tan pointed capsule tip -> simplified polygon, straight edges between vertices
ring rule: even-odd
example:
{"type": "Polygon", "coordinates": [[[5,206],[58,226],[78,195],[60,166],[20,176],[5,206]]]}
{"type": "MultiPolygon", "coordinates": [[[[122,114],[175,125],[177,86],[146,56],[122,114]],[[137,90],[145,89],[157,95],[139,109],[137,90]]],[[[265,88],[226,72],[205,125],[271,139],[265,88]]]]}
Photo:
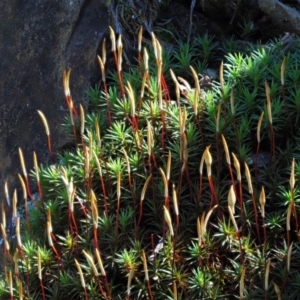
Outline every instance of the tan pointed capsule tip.
{"type": "Polygon", "coordinates": [[[148,152],[148,156],[150,156],[152,152],[152,150],[154,146],[154,141],[153,136],[152,127],[149,121],[147,119],[147,143],[148,149],[147,147],[148,152]]]}
{"type": "Polygon", "coordinates": [[[99,159],[98,158],[94,150],[93,152],[93,156],[95,159],[96,164],[97,166],[98,172],[101,178],[102,178],[102,170],[99,159]]]}
{"type": "Polygon", "coordinates": [[[210,149],[211,145],[210,145],[206,147],[204,159],[206,164],[207,165],[211,166],[212,164],[212,157],[210,151],[210,149]]]}
{"type": "Polygon", "coordinates": [[[45,128],[46,134],[48,137],[50,134],[50,132],[47,120],[44,114],[39,110],[37,111],[41,118],[45,128]]]}
{"type": "Polygon", "coordinates": [[[20,253],[18,248],[16,248],[15,255],[14,253],[13,259],[16,264],[17,264],[20,257],[19,258],[19,253],[20,253]]]}
{"type": "Polygon", "coordinates": [[[116,44],[115,33],[111,26],[109,26],[110,37],[112,45],[112,51],[115,52],[116,50],[116,44]]]}
{"type": "Polygon", "coordinates": [[[106,38],[103,39],[102,48],[102,60],[104,66],[106,62],[106,38]]]}
{"type": "Polygon", "coordinates": [[[72,192],[71,194],[70,192],[69,199],[69,208],[72,214],[74,210],[74,199],[76,191],[76,187],[75,187],[72,192]]]}
{"type": "Polygon", "coordinates": [[[224,93],[224,86],[223,71],[223,60],[220,65],[219,76],[220,83],[222,92],[224,93]]]}
{"type": "Polygon", "coordinates": [[[79,263],[76,259],[74,259],[77,269],[79,273],[82,287],[85,288],[86,286],[83,274],[81,267],[79,263]]]}
{"type": "Polygon", "coordinates": [[[172,155],[170,150],[169,150],[167,162],[167,171],[166,176],[168,182],[170,178],[171,167],[171,163],[172,155]]]}
{"type": "Polygon", "coordinates": [[[253,190],[252,183],[251,175],[249,169],[249,168],[246,162],[245,163],[245,173],[247,180],[249,193],[252,194],[253,194],[253,190]]]}
{"type": "Polygon", "coordinates": [[[2,222],[1,224],[1,228],[2,234],[4,241],[5,250],[9,251],[10,247],[9,243],[8,243],[6,231],[4,226],[2,222]]]}
{"type": "Polygon", "coordinates": [[[146,191],[148,187],[150,181],[152,177],[152,174],[150,174],[146,180],[146,181],[143,187],[140,200],[143,201],[146,193],[146,191]]]}
{"type": "Polygon", "coordinates": [[[74,119],[74,111],[73,113],[74,107],[72,98],[70,95],[69,107],[70,117],[72,126],[76,125],[75,124],[74,119]]]}
{"type": "Polygon", "coordinates": [[[170,233],[172,237],[174,236],[174,232],[172,224],[172,222],[170,214],[168,210],[165,206],[165,205],[163,206],[164,212],[164,217],[169,229],[170,233]]]}
{"type": "Polygon", "coordinates": [[[157,61],[157,47],[156,38],[154,32],[151,32],[152,44],[154,51],[155,58],[157,61]]]}
{"type": "Polygon", "coordinates": [[[260,194],[259,199],[259,200],[261,207],[261,214],[264,219],[265,217],[265,207],[266,199],[264,187],[263,186],[260,194]]]}
{"type": "Polygon", "coordinates": [[[131,85],[130,82],[127,82],[127,86],[125,86],[126,92],[127,92],[130,103],[131,113],[131,114],[132,119],[135,115],[136,108],[135,105],[135,99],[133,90],[131,85]]]}
{"type": "Polygon", "coordinates": [[[105,70],[104,64],[100,56],[98,54],[97,59],[98,57],[98,61],[100,68],[102,77],[102,81],[104,82],[106,81],[105,70]]]}
{"type": "Polygon", "coordinates": [[[291,173],[289,182],[290,184],[290,189],[293,190],[294,190],[295,184],[295,171],[294,173],[295,165],[295,160],[293,157],[291,168],[291,173]]]}
{"type": "Polygon", "coordinates": [[[178,81],[175,75],[175,74],[172,69],[170,69],[170,73],[171,77],[175,84],[175,85],[179,85],[178,81]]]}
{"type": "Polygon", "coordinates": [[[6,180],[4,187],[5,195],[8,207],[9,206],[10,207],[11,206],[9,194],[8,189],[8,184],[6,180]]]}
{"type": "Polygon", "coordinates": [[[185,91],[190,92],[192,89],[189,83],[188,82],[188,81],[181,77],[177,77],[179,82],[183,84],[184,88],[183,86],[182,91],[185,91]]]}
{"type": "Polygon", "coordinates": [[[143,99],[144,95],[145,88],[147,77],[147,71],[146,71],[143,76],[142,83],[140,91],[140,99],[143,99]]]}
{"type": "Polygon", "coordinates": [[[207,225],[210,217],[213,212],[218,206],[219,205],[213,205],[215,206],[211,208],[207,214],[204,221],[203,228],[204,232],[206,232],[207,225]]]}
{"type": "Polygon", "coordinates": [[[16,220],[16,230],[15,228],[17,239],[18,247],[22,248],[21,236],[20,229],[20,217],[18,217],[14,220],[16,220]]]}
{"type": "Polygon", "coordinates": [[[64,70],[63,73],[63,79],[64,93],[66,97],[69,97],[70,95],[69,81],[70,77],[71,69],[67,70],[64,70]]]}
{"type": "Polygon", "coordinates": [[[38,183],[40,180],[39,174],[39,170],[37,158],[36,152],[33,152],[34,170],[35,168],[36,177],[38,183]]]}
{"type": "Polygon", "coordinates": [[[204,238],[204,234],[206,233],[205,218],[206,211],[205,213],[205,210],[202,214],[201,219],[201,223],[200,221],[201,227],[200,225],[200,230],[203,240],[205,240],[204,238]]]}
{"type": "Polygon", "coordinates": [[[149,61],[149,56],[146,48],[144,48],[144,56],[143,54],[144,60],[144,65],[145,71],[147,74],[149,67],[148,63],[149,61]]]}
{"type": "Polygon", "coordinates": [[[185,127],[186,123],[187,116],[186,112],[186,108],[185,107],[181,109],[180,108],[179,115],[179,121],[180,133],[181,137],[185,132],[186,126],[185,127]]]}
{"type": "Polygon", "coordinates": [[[201,176],[203,173],[203,167],[205,160],[205,151],[207,150],[205,150],[202,155],[201,162],[200,160],[199,172],[201,176]]]}
{"type": "Polygon", "coordinates": [[[122,55],[122,49],[121,47],[119,51],[118,49],[118,71],[121,72],[122,70],[122,60],[123,62],[122,55]]]}
{"type": "Polygon", "coordinates": [[[22,282],[20,280],[19,285],[19,287],[18,291],[19,289],[20,300],[23,300],[24,299],[22,295],[24,295],[24,290],[22,282]]]}
{"type": "Polygon", "coordinates": [[[50,232],[52,232],[52,225],[51,216],[51,212],[50,208],[48,208],[47,213],[47,221],[49,221],[49,226],[51,227],[50,232]]]}
{"type": "Polygon", "coordinates": [[[166,176],[163,170],[161,169],[163,168],[159,168],[159,170],[162,176],[164,184],[164,195],[166,199],[169,195],[168,190],[168,182],[166,178],[166,176]]]}
{"type": "Polygon", "coordinates": [[[265,85],[265,86],[267,101],[267,106],[268,116],[270,124],[272,124],[272,116],[271,103],[270,88],[266,80],[265,85]]]}
{"type": "Polygon", "coordinates": [[[143,26],[141,26],[138,33],[138,51],[141,52],[142,42],[143,30],[143,26]]]}
{"type": "Polygon", "coordinates": [[[40,280],[42,280],[42,276],[41,265],[41,259],[40,248],[38,248],[38,276],[40,280]]]}
{"type": "Polygon", "coordinates": [[[269,97],[270,95],[270,88],[267,81],[265,81],[265,86],[266,96],[269,97]]]}
{"type": "MultiPolygon", "coordinates": [[[[200,217],[198,217],[197,220],[197,228],[198,240],[198,244],[200,247],[202,242],[202,238],[203,232],[202,234],[202,229],[200,217]]],[[[204,213],[205,212],[203,212],[202,217],[204,213]]]]}
{"type": "Polygon", "coordinates": [[[281,291],[280,293],[280,289],[278,285],[274,282],[273,281],[274,289],[277,295],[280,295],[281,291]]]}
{"type": "Polygon", "coordinates": [[[117,199],[120,199],[121,197],[121,173],[122,172],[118,171],[117,176],[117,199]]]}
{"type": "Polygon", "coordinates": [[[81,129],[80,130],[82,136],[84,134],[85,124],[85,116],[83,107],[80,103],[80,119],[81,127],[80,127],[81,129]]]}
{"type": "Polygon", "coordinates": [[[125,149],[126,148],[123,148],[121,149],[124,155],[126,163],[128,175],[129,173],[130,175],[131,171],[130,165],[129,158],[125,149]]]}
{"type": "Polygon", "coordinates": [[[195,85],[194,93],[193,97],[194,97],[192,105],[194,112],[194,113],[197,117],[198,113],[198,103],[200,99],[200,87],[198,75],[197,76],[196,72],[192,66],[190,66],[191,71],[194,79],[195,85]]]}
{"type": "Polygon", "coordinates": [[[237,177],[238,181],[241,182],[241,175],[240,168],[240,164],[234,153],[232,153],[233,160],[235,169],[236,169],[237,177]]]}
{"type": "Polygon", "coordinates": [[[47,221],[47,234],[48,242],[50,247],[53,247],[53,243],[51,235],[52,227],[49,221],[47,221]]]}
{"type": "Polygon", "coordinates": [[[4,203],[2,200],[2,208],[1,206],[2,210],[2,223],[4,228],[6,228],[6,215],[4,203]]]}
{"type": "Polygon", "coordinates": [[[95,195],[93,191],[92,192],[92,199],[93,199],[91,204],[92,216],[94,228],[97,229],[98,227],[98,208],[96,204],[97,201],[95,195]]]}
{"type": "Polygon", "coordinates": [[[134,268],[131,268],[129,272],[127,286],[127,296],[128,296],[130,295],[131,283],[134,276],[135,271],[134,268]]]}
{"type": "Polygon", "coordinates": [[[227,143],[225,138],[223,134],[221,135],[224,148],[226,157],[226,161],[228,165],[231,165],[231,161],[229,152],[227,143]]]}
{"type": "Polygon", "coordinates": [[[146,255],[144,250],[142,250],[142,259],[144,268],[145,276],[146,281],[149,281],[149,277],[147,264],[147,260],[146,255]]]}
{"type": "Polygon", "coordinates": [[[13,289],[14,291],[13,283],[13,279],[12,272],[10,269],[9,274],[9,287],[11,298],[11,299],[15,299],[13,297],[13,289]]]}
{"type": "Polygon", "coordinates": [[[68,189],[69,185],[69,181],[67,177],[67,175],[64,171],[65,171],[64,167],[63,170],[64,170],[62,175],[61,174],[61,178],[67,189],[68,189]]]}
{"type": "Polygon", "coordinates": [[[174,183],[173,185],[173,197],[174,209],[176,216],[179,216],[179,209],[178,204],[177,195],[174,183]]]}
{"type": "Polygon", "coordinates": [[[181,146],[182,150],[181,148],[182,154],[182,158],[185,165],[187,164],[188,156],[187,140],[186,135],[184,132],[182,135],[182,148],[181,146]]]}
{"type": "Polygon", "coordinates": [[[18,203],[17,196],[17,191],[15,188],[13,195],[13,200],[12,198],[13,206],[13,217],[16,218],[17,218],[17,213],[18,215],[17,210],[17,201],[18,203]]]}
{"type": "Polygon", "coordinates": [[[293,242],[292,242],[289,247],[288,249],[287,258],[287,271],[290,272],[290,268],[291,258],[292,252],[293,242]]]}
{"type": "Polygon", "coordinates": [[[123,48],[122,37],[121,33],[118,37],[117,43],[117,47],[118,51],[121,51],[123,48]]]}
{"type": "Polygon", "coordinates": [[[207,174],[209,178],[212,174],[212,157],[209,150],[210,146],[209,146],[207,147],[206,147],[204,159],[207,167],[207,174]]]}
{"type": "Polygon", "coordinates": [[[97,56],[99,65],[101,70],[104,69],[104,65],[102,59],[98,54],[97,56]]]}
{"type": "Polygon", "coordinates": [[[257,127],[257,140],[259,144],[261,139],[260,137],[260,134],[261,126],[264,114],[264,111],[262,111],[262,112],[259,119],[257,127]]]}
{"type": "Polygon", "coordinates": [[[235,210],[236,196],[234,190],[233,185],[231,185],[228,195],[228,205],[229,205],[231,209],[233,214],[235,214],[235,210]]]}
{"type": "Polygon", "coordinates": [[[27,199],[27,191],[25,183],[21,175],[19,173],[18,176],[20,183],[22,187],[23,195],[23,199],[27,199]]]}
{"type": "MultiPolygon", "coordinates": [[[[198,76],[196,72],[192,66],[190,66],[190,69],[192,73],[195,84],[195,89],[197,92],[199,96],[200,94],[200,85],[198,76]]],[[[196,99],[195,100],[196,102],[196,99]]]]}
{"type": "Polygon", "coordinates": [[[27,173],[25,165],[23,153],[21,149],[22,148],[17,149],[19,150],[19,154],[21,166],[23,173],[23,174],[25,178],[27,177],[27,173]]]}
{"type": "Polygon", "coordinates": [[[95,122],[95,127],[96,135],[99,149],[100,147],[101,149],[101,133],[98,121],[98,119],[96,119],[95,122]]]}
{"type": "Polygon", "coordinates": [[[268,289],[269,283],[269,275],[270,269],[271,259],[268,259],[267,261],[265,273],[265,291],[269,290],[268,289]]]}
{"type": "Polygon", "coordinates": [[[93,270],[95,275],[98,276],[99,274],[97,269],[94,263],[92,256],[89,254],[84,250],[82,250],[82,252],[86,258],[89,264],[92,268],[93,270]]]}
{"type": "Polygon", "coordinates": [[[102,275],[105,276],[106,276],[106,273],[104,268],[103,265],[101,257],[101,255],[98,249],[96,247],[95,251],[98,264],[102,275]]]}

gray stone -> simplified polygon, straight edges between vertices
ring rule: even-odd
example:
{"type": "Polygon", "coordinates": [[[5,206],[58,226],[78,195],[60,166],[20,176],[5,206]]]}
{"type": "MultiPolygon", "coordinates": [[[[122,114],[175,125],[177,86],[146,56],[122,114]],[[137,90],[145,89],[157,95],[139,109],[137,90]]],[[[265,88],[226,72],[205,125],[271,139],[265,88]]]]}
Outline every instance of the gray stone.
{"type": "Polygon", "coordinates": [[[37,152],[39,162],[46,164],[50,162],[47,147],[47,139],[44,127],[36,110],[41,110],[45,115],[49,123],[54,152],[65,143],[66,139],[60,126],[64,117],[68,112],[64,97],[62,81],[63,69],[72,68],[70,84],[73,98],[75,104],[84,102],[84,93],[88,86],[100,78],[96,57],[104,34],[107,30],[109,19],[107,7],[98,0],[25,0],[0,0],[0,16],[1,20],[0,31],[0,141],[0,181],[1,199],[4,199],[4,182],[8,180],[10,193],[15,186],[20,187],[17,181],[17,173],[21,173],[18,152],[18,147],[22,148],[25,158],[28,172],[33,167],[32,158],[33,151],[37,152]]]}
{"type": "Polygon", "coordinates": [[[294,8],[290,7],[286,5],[280,1],[276,0],[258,0],[258,2],[260,9],[269,15],[275,25],[279,28],[295,34],[300,34],[300,15],[299,11],[294,8]]]}

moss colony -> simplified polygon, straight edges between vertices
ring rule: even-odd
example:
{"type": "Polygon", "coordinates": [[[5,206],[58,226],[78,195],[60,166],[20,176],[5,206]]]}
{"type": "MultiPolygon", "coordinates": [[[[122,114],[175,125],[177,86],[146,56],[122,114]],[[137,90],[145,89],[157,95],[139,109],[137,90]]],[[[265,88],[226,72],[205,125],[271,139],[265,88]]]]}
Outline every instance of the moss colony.
{"type": "MultiPolygon", "coordinates": [[[[25,197],[24,216],[17,214],[15,193],[14,198],[13,217],[16,224],[16,238],[10,240],[6,234],[5,215],[2,220],[4,270],[0,283],[0,299],[150,299],[298,299],[300,291],[299,211],[300,145],[300,65],[299,40],[295,39],[287,51],[281,40],[275,40],[266,45],[240,44],[233,38],[219,43],[209,36],[194,38],[190,44],[180,42],[177,47],[164,49],[153,34],[151,47],[142,47],[142,30],[139,34],[138,65],[130,67],[129,71],[122,71],[122,40],[110,29],[112,48],[117,71],[106,70],[106,43],[98,59],[102,74],[102,83],[86,91],[89,102],[88,111],[74,105],[69,90],[70,71],[64,72],[64,85],[67,104],[70,112],[63,125],[70,136],[72,147],[60,155],[57,163],[46,167],[36,164],[30,180],[36,181],[38,196],[31,196],[24,162],[21,158],[24,175],[20,177],[25,197]],[[215,63],[216,53],[223,53],[218,83],[210,78],[207,66],[215,63]],[[27,193],[34,205],[30,210],[27,204],[27,193]]],[[[40,112],[48,137],[49,149],[51,153],[50,134],[45,116],[40,112]]]]}

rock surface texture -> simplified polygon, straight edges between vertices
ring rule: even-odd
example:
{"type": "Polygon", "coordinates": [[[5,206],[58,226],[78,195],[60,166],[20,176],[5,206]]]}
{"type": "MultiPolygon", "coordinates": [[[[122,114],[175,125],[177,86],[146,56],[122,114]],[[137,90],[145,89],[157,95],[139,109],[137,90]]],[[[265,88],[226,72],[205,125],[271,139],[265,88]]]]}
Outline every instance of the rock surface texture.
{"type": "Polygon", "coordinates": [[[273,23],[278,27],[291,33],[300,34],[300,12],[296,9],[300,3],[299,1],[294,1],[299,4],[294,8],[289,6],[285,4],[281,1],[275,0],[258,0],[258,2],[260,9],[270,16],[273,23]]]}
{"type": "Polygon", "coordinates": [[[96,56],[103,37],[107,30],[109,19],[108,11],[105,5],[98,0],[54,0],[36,1],[2,0],[0,4],[0,16],[1,20],[0,35],[0,141],[0,182],[1,200],[4,199],[4,182],[8,180],[10,193],[14,187],[20,187],[17,181],[17,173],[21,171],[18,154],[18,147],[22,148],[24,154],[28,173],[33,166],[32,159],[33,151],[37,151],[38,161],[44,164],[49,163],[49,155],[47,149],[47,140],[44,127],[36,110],[41,110],[48,119],[53,143],[54,152],[66,143],[66,138],[63,134],[61,126],[64,116],[68,113],[64,98],[62,82],[62,71],[67,68],[72,68],[70,84],[74,103],[82,103],[84,99],[84,92],[88,86],[98,80],[100,76],[96,62],[96,56]]]}

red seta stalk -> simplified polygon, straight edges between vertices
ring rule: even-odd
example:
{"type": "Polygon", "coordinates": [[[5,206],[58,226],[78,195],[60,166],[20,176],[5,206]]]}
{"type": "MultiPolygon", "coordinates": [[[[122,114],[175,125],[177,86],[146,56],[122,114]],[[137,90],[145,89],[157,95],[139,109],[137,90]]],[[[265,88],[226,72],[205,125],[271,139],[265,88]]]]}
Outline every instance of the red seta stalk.
{"type": "MultiPolygon", "coordinates": [[[[214,184],[211,176],[208,176],[208,178],[209,184],[213,199],[215,200],[215,204],[219,205],[218,206],[219,213],[220,213],[219,202],[214,186],[214,184]]],[[[214,203],[211,200],[210,206],[210,210],[213,207],[214,203]]]]}
{"type": "Polygon", "coordinates": [[[251,196],[253,204],[255,218],[256,228],[258,238],[260,245],[261,243],[259,228],[258,219],[258,214],[257,210],[256,201],[253,193],[252,191],[251,196]]]}
{"type": "Polygon", "coordinates": [[[46,300],[45,292],[43,282],[41,278],[40,283],[42,292],[43,300],[46,300]]]}

